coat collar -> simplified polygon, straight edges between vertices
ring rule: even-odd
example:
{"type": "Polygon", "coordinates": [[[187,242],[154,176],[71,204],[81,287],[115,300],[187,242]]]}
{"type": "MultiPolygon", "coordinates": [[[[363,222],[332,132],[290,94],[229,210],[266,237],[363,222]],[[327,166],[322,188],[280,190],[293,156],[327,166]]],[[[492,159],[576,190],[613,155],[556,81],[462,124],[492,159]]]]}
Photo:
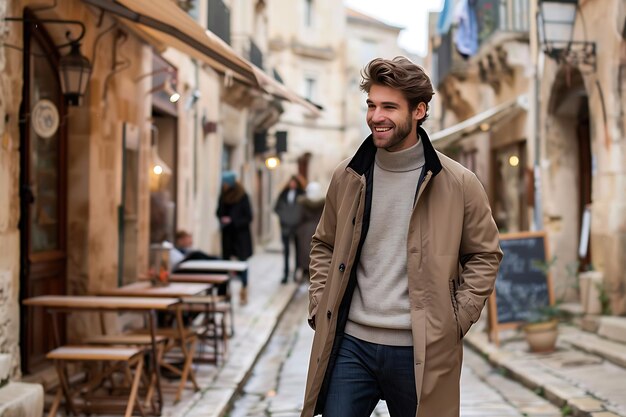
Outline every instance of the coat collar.
{"type": "MultiPolygon", "coordinates": [[[[371,167],[374,161],[377,148],[374,146],[373,141],[371,133],[361,145],[347,166],[354,170],[357,174],[362,175],[371,167]]],[[[418,126],[417,129],[417,133],[421,139],[424,147],[425,163],[425,172],[431,171],[433,176],[437,175],[442,168],[442,166],[438,156],[426,132],[422,127],[418,126]]]]}

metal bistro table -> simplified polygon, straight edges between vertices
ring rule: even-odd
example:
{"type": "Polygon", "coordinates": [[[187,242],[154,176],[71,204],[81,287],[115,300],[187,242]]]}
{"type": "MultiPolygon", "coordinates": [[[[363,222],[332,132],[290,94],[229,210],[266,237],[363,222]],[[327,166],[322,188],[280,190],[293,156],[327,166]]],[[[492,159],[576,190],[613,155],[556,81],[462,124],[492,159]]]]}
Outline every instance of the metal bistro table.
{"type": "Polygon", "coordinates": [[[186,297],[181,299],[184,306],[188,306],[189,310],[196,311],[204,313],[204,318],[203,331],[198,335],[202,340],[209,339],[213,341],[213,346],[215,354],[213,358],[205,358],[201,352],[196,360],[205,360],[208,362],[218,364],[220,356],[220,340],[222,344],[222,357],[225,359],[227,351],[228,339],[233,334],[234,324],[233,307],[231,298],[229,293],[222,295],[217,294],[215,290],[220,286],[225,285],[227,289],[231,278],[229,274],[211,273],[175,273],[168,277],[169,283],[203,283],[213,285],[213,289],[212,294],[206,297],[186,297]],[[224,302],[226,306],[222,307],[218,306],[219,302],[224,302]],[[218,337],[218,329],[221,329],[221,338],[218,337]],[[222,316],[222,322],[218,321],[218,316],[222,316]],[[226,326],[230,327],[230,333],[226,330],[226,326]],[[213,330],[212,337],[210,331],[211,327],[213,330]]]}
{"type": "Polygon", "coordinates": [[[68,313],[81,311],[100,312],[131,312],[142,313],[147,316],[151,343],[152,356],[151,360],[156,381],[158,400],[157,414],[161,415],[163,400],[159,368],[157,363],[156,324],[156,311],[167,311],[180,304],[180,300],[176,298],[131,297],[89,296],[57,295],[49,295],[30,298],[23,300],[23,304],[34,307],[41,307],[47,310],[51,315],[56,347],[61,345],[59,329],[59,313],[68,313]]]}
{"type": "MultiPolygon", "coordinates": [[[[245,261],[223,260],[186,260],[177,265],[176,270],[177,271],[174,275],[178,277],[182,275],[191,275],[219,273],[229,274],[233,273],[246,271],[248,268],[248,263],[245,261]]],[[[233,336],[235,331],[234,326],[234,310],[230,292],[230,283],[227,281],[227,296],[229,300],[231,321],[230,335],[233,336]]]]}

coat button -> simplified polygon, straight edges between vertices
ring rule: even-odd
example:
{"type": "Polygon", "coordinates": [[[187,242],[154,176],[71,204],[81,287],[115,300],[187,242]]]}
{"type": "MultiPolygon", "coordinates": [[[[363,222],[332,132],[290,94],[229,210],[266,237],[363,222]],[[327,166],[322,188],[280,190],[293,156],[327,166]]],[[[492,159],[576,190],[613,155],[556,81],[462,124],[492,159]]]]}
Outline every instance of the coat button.
{"type": "Polygon", "coordinates": [[[331,319],[332,315],[331,311],[327,311],[327,318],[330,319],[331,319]]]}
{"type": "Polygon", "coordinates": [[[344,272],[345,270],[345,264],[343,263],[342,262],[339,266],[339,270],[340,272],[344,272]]]}

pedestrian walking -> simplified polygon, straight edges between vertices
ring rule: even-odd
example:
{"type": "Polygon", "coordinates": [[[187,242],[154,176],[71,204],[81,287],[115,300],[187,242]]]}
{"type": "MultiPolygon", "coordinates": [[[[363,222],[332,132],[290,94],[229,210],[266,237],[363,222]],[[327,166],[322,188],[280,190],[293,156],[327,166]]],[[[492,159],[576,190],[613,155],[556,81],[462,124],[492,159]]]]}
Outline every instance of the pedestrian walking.
{"type": "MultiPolygon", "coordinates": [[[[222,191],[220,195],[216,214],[219,220],[221,228],[221,233],[222,253],[223,259],[230,259],[233,257],[241,261],[247,260],[252,254],[253,250],[250,226],[253,216],[249,198],[242,185],[236,179],[236,174],[231,171],[226,171],[222,173],[222,191]]],[[[242,287],[240,293],[240,303],[244,306],[247,302],[248,296],[247,291],[248,283],[247,270],[239,273],[242,283],[242,287]]]]}
{"type": "Polygon", "coordinates": [[[291,176],[288,182],[279,195],[276,202],[274,210],[279,217],[281,232],[281,238],[283,246],[284,260],[284,274],[281,283],[286,285],[289,275],[289,269],[290,247],[292,242],[295,247],[295,264],[293,278],[295,282],[297,270],[301,268],[297,254],[299,250],[296,232],[301,219],[301,212],[300,207],[297,203],[297,198],[305,192],[299,180],[296,176],[291,176]]]}
{"type": "Polygon", "coordinates": [[[321,185],[317,182],[311,182],[306,186],[305,193],[297,199],[301,212],[301,219],[297,229],[298,252],[297,254],[299,262],[302,268],[302,280],[308,280],[309,276],[310,250],[312,237],[321,217],[324,206],[324,196],[321,185]]]}
{"type": "Polygon", "coordinates": [[[368,417],[380,399],[384,399],[392,417],[459,417],[460,390],[459,383],[462,359],[462,337],[477,320],[493,287],[502,255],[497,230],[484,189],[473,173],[435,150],[422,124],[427,117],[428,103],[435,92],[423,69],[402,56],[391,60],[376,58],[363,69],[361,88],[368,96],[366,121],[372,133],[362,144],[354,156],[342,162],[334,171],[327,195],[323,214],[312,241],[309,298],[309,324],[315,329],[302,416],[310,417],[321,413],[325,417],[368,417]]]}

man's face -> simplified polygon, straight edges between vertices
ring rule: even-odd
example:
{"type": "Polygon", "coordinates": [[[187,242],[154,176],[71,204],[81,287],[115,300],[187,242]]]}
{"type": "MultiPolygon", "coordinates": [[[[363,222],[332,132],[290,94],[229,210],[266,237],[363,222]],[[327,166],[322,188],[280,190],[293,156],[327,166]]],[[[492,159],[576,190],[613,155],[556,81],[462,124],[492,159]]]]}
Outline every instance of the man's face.
{"type": "Polygon", "coordinates": [[[391,152],[407,149],[417,143],[416,122],[425,115],[425,106],[422,102],[413,111],[409,111],[408,102],[400,91],[387,86],[375,84],[370,89],[367,101],[368,109],[366,119],[368,125],[372,131],[374,144],[378,148],[383,148],[391,152]]]}
{"type": "Polygon", "coordinates": [[[191,248],[193,244],[193,239],[191,235],[185,235],[187,236],[180,237],[177,243],[177,247],[184,248],[191,248]]]}

